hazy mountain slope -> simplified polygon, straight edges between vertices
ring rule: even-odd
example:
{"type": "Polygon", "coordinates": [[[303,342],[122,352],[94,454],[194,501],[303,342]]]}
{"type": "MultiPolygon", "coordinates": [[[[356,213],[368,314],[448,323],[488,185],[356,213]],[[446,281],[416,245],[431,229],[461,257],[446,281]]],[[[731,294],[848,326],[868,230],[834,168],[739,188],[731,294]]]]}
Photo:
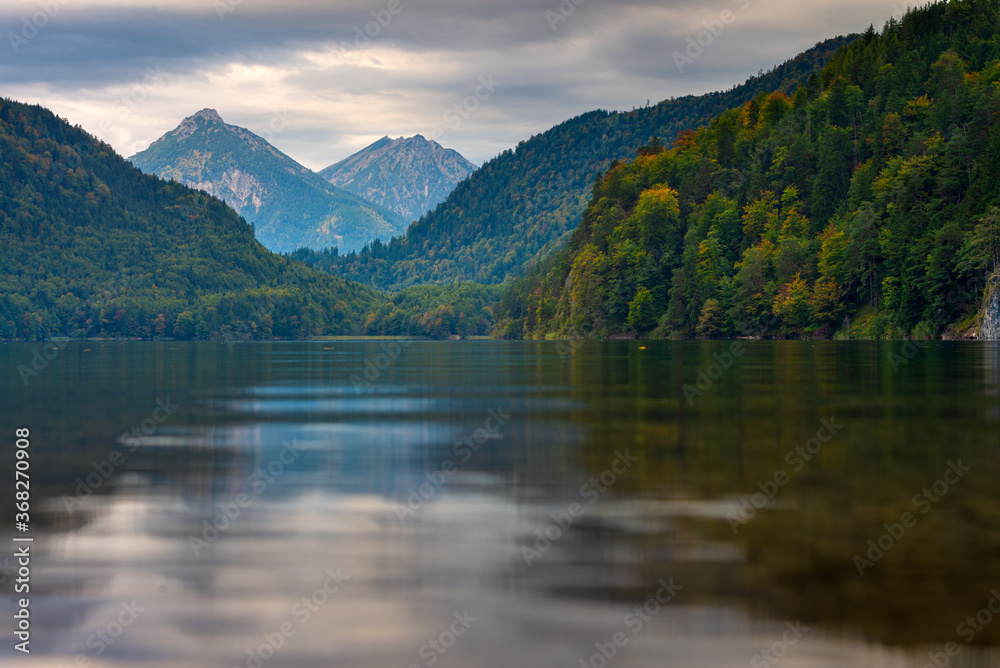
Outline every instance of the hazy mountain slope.
{"type": "Polygon", "coordinates": [[[408,222],[414,221],[445,199],[454,189],[456,185],[474,172],[477,167],[453,149],[447,149],[417,134],[415,137],[392,139],[385,137],[346,159],[319,172],[324,179],[336,186],[342,188],[397,214],[408,222]]]}
{"type": "Polygon", "coordinates": [[[257,239],[274,252],[289,252],[301,247],[357,249],[375,238],[387,239],[401,230],[404,224],[402,218],[330,184],[246,129],[226,124],[214,110],[205,109],[183,120],[179,126],[130,159],[141,170],[205,191],[227,202],[256,227],[257,239]]]}

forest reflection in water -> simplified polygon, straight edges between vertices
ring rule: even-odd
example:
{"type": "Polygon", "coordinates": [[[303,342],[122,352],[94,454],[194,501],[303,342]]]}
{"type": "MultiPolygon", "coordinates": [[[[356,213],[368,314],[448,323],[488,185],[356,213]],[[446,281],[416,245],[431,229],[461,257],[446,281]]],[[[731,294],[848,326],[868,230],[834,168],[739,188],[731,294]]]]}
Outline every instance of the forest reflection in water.
{"type": "MultiPolygon", "coordinates": [[[[723,365],[732,343],[588,343],[571,349],[552,343],[418,342],[395,349],[383,342],[257,344],[119,343],[70,344],[27,388],[14,373],[1,386],[12,415],[33,430],[37,547],[35,604],[37,649],[24,665],[69,665],[80,655],[95,665],[199,666],[267,664],[287,666],[578,666],[610,661],[622,666],[773,665],[762,652],[783,649],[783,665],[922,666],[955,642],[954,665],[996,666],[1000,627],[988,609],[1000,587],[1000,504],[997,499],[1000,349],[990,344],[926,343],[906,358],[899,343],[742,342],[744,353],[723,365]],[[110,644],[97,636],[133,601],[143,612],[110,644]],[[125,461],[106,477],[93,474],[117,450],[125,461]],[[178,406],[164,421],[149,421],[159,400],[178,406]],[[363,375],[372,365],[382,367],[373,381],[363,375]]],[[[31,355],[30,345],[7,344],[0,365],[11,370],[31,355]]],[[[0,648],[6,666],[22,663],[8,648],[0,648]]]]}

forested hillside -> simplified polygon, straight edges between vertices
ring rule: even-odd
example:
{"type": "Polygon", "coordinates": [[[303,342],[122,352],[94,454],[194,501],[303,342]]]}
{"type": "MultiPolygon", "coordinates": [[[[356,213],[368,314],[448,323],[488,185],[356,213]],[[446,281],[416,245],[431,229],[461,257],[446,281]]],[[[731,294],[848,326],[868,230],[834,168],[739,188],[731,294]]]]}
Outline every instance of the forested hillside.
{"type": "Polygon", "coordinates": [[[101,142],[42,108],[1,99],[0,110],[0,338],[38,340],[51,336],[107,336],[235,339],[280,337],[289,338],[360,332],[366,314],[383,302],[381,296],[368,288],[339,279],[270,253],[254,239],[252,228],[225,204],[200,192],[141,173],[101,142]]]}
{"type": "Polygon", "coordinates": [[[669,151],[649,144],[630,163],[618,165],[595,183],[587,212],[565,248],[511,288],[499,305],[497,335],[505,337],[638,335],[659,337],[782,336],[933,336],[962,333],[972,329],[983,283],[1000,256],[1000,0],[966,0],[929,5],[888,23],[881,34],[872,30],[832,58],[819,77],[788,95],[779,91],[759,94],[740,108],[722,113],[706,128],[681,136],[669,151]]]}
{"type": "Polygon", "coordinates": [[[504,286],[469,283],[460,283],[447,286],[428,285],[408,288],[387,297],[386,301],[368,314],[365,321],[363,331],[365,335],[426,337],[440,340],[451,336],[489,336],[495,325],[494,307],[503,294],[504,286]]]}
{"type": "Polygon", "coordinates": [[[826,63],[831,55],[854,38],[842,37],[826,41],[771,71],[726,92],[668,100],[652,106],[623,113],[596,111],[579,116],[525,141],[488,162],[454,190],[448,198],[407,230],[406,236],[375,244],[359,253],[320,254],[307,252],[296,256],[345,277],[392,291],[411,285],[475,280],[484,283],[498,283],[523,273],[524,266],[556,249],[564,235],[578,224],[596,174],[607,170],[615,160],[627,159],[654,136],[669,142],[681,131],[701,126],[726,109],[739,106],[763,91],[780,90],[790,92],[826,63]]]}

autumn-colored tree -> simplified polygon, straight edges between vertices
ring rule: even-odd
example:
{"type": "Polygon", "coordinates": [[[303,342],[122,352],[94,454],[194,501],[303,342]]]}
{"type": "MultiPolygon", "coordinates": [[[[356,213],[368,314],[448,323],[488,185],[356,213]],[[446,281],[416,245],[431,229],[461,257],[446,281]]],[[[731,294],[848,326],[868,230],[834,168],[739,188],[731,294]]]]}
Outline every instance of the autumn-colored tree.
{"type": "Polygon", "coordinates": [[[790,111],[792,106],[791,101],[787,94],[780,92],[774,92],[769,95],[761,107],[760,117],[765,126],[774,126],[790,111]]]}
{"type": "Polygon", "coordinates": [[[155,335],[161,337],[166,336],[168,325],[165,314],[161,313],[154,319],[153,327],[155,335]]]}
{"type": "Polygon", "coordinates": [[[807,283],[797,274],[793,280],[783,285],[779,291],[774,301],[773,306],[774,313],[779,317],[789,326],[795,328],[801,328],[809,324],[812,310],[810,304],[810,292],[807,283]]]}
{"type": "Polygon", "coordinates": [[[845,267],[846,253],[849,242],[847,235],[835,223],[831,222],[820,236],[821,246],[818,265],[819,274],[821,279],[835,282],[842,285],[846,282],[847,272],[845,267]]]}
{"type": "Polygon", "coordinates": [[[756,241],[760,236],[777,224],[779,213],[777,199],[772,191],[764,191],[758,199],[744,207],[743,222],[743,229],[744,237],[752,242],[756,241]]]}
{"type": "Polygon", "coordinates": [[[658,258],[665,244],[675,244],[679,239],[678,219],[680,211],[676,190],[665,185],[659,185],[643,191],[631,217],[624,227],[625,232],[634,230],[635,239],[658,258]]]}
{"type": "Polygon", "coordinates": [[[809,233],[810,221],[802,214],[798,188],[790,186],[783,192],[781,200],[782,204],[780,238],[795,237],[804,237],[809,233]]]}
{"type": "Polygon", "coordinates": [[[707,299],[701,310],[699,320],[696,329],[697,338],[710,339],[720,338],[724,322],[724,312],[718,299],[707,299]]]}
{"type": "Polygon", "coordinates": [[[820,279],[816,283],[809,303],[815,319],[818,323],[829,323],[838,324],[843,317],[846,309],[843,300],[843,292],[841,288],[835,281],[828,279],[820,279]]]}

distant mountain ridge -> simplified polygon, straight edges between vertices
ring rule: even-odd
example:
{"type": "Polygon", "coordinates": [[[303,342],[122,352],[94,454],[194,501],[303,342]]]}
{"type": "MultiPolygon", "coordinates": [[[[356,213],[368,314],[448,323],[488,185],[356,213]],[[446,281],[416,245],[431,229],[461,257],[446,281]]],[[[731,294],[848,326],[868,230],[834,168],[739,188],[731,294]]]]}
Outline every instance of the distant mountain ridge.
{"type": "Polygon", "coordinates": [[[273,252],[290,252],[302,247],[321,249],[336,246],[343,250],[358,249],[376,238],[388,239],[406,226],[403,218],[342,189],[337,188],[277,149],[264,139],[244,128],[226,123],[215,109],[204,109],[183,120],[177,128],[165,134],[146,149],[128,159],[144,172],[180,182],[224,200],[255,226],[257,239],[273,252]]]}
{"type": "Polygon", "coordinates": [[[482,166],[450,194],[447,199],[389,243],[375,243],[359,254],[297,253],[296,258],[380,289],[399,290],[409,286],[469,281],[496,283],[524,274],[525,267],[554,252],[578,223],[586,207],[595,178],[618,161],[632,158],[637,150],[656,136],[669,146],[680,133],[703,126],[724,110],[741,106],[763,92],[780,91],[790,93],[815,75],[838,50],[857,39],[857,35],[828,39],[768,72],[722,92],[672,99],[627,112],[591,111],[523,141],[482,166]]]}
{"type": "Polygon", "coordinates": [[[477,166],[452,149],[447,149],[419,134],[408,138],[400,137],[394,140],[386,136],[347,158],[318,172],[325,180],[399,215],[408,222],[414,221],[446,199],[456,186],[475,171],[477,166]]]}

